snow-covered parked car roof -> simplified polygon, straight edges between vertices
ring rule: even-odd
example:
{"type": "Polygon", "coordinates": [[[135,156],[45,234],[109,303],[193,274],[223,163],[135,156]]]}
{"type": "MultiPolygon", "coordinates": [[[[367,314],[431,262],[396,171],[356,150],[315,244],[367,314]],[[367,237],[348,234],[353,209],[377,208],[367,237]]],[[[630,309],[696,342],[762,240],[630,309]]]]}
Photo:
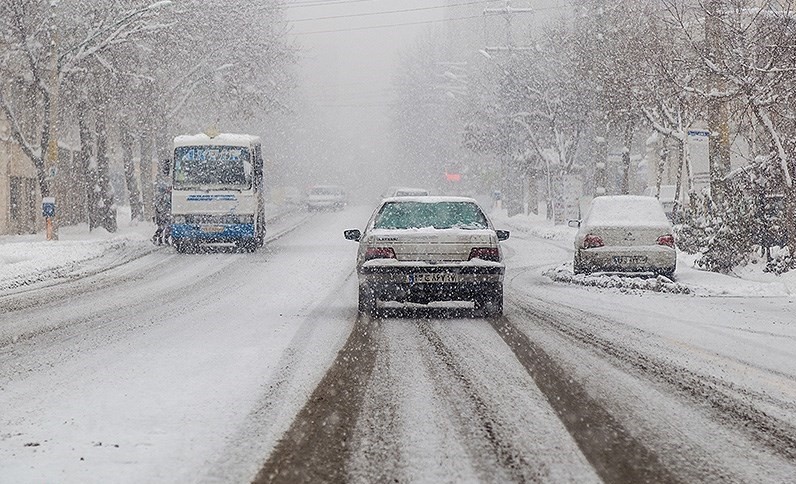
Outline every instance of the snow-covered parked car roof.
{"type": "Polygon", "coordinates": [[[586,218],[587,222],[590,226],[619,227],[627,226],[648,227],[669,227],[670,223],[664,213],[659,201],[655,197],[624,195],[615,196],[601,196],[593,199],[589,212],[586,218]]]}

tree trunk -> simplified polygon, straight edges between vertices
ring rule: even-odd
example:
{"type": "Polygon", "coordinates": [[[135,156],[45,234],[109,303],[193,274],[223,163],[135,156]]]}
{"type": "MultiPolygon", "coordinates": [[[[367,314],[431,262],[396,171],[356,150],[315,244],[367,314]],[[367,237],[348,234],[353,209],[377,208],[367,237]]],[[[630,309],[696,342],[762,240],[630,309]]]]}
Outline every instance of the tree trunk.
{"type": "Polygon", "coordinates": [[[97,176],[95,168],[92,167],[93,149],[94,142],[88,120],[88,107],[85,101],[81,101],[77,106],[79,135],[81,147],[79,157],[80,175],[78,179],[78,189],[85,194],[85,217],[88,222],[90,231],[99,226],[98,208],[97,176]]]}
{"type": "Polygon", "coordinates": [[[657,169],[656,180],[656,197],[660,199],[661,189],[663,178],[664,172],[669,163],[670,150],[669,146],[670,136],[665,136],[662,143],[662,147],[660,153],[660,158],[657,169]]]}
{"type": "Polygon", "coordinates": [[[632,120],[626,123],[623,139],[622,164],[622,179],[621,194],[629,194],[630,192],[631,153],[631,149],[634,131],[634,124],[632,120]]]}
{"type": "Polygon", "coordinates": [[[787,227],[788,246],[791,257],[796,258],[796,183],[785,190],[785,223],[787,227]]]}
{"type": "Polygon", "coordinates": [[[120,123],[120,140],[122,152],[124,171],[129,204],[131,211],[131,221],[143,221],[143,210],[139,188],[135,168],[135,162],[133,158],[133,151],[134,141],[130,136],[130,132],[127,123],[120,123]]]}
{"type": "Polygon", "coordinates": [[[678,139],[677,160],[678,160],[675,178],[676,189],[675,187],[675,197],[672,214],[674,220],[679,220],[678,214],[684,202],[681,200],[682,186],[683,168],[686,164],[685,149],[685,141],[678,139]]]}
{"type": "Polygon", "coordinates": [[[147,129],[140,141],[140,150],[141,154],[140,161],[140,174],[141,188],[143,207],[143,215],[145,220],[151,220],[154,214],[154,193],[153,170],[153,160],[156,160],[154,133],[147,129]]]}
{"type": "Polygon", "coordinates": [[[596,158],[595,163],[594,196],[607,195],[607,189],[606,184],[607,178],[606,174],[608,158],[608,146],[607,142],[608,130],[604,122],[599,122],[598,126],[599,132],[599,136],[596,142],[596,158]]]}
{"type": "Polygon", "coordinates": [[[95,189],[98,193],[97,207],[98,223],[109,232],[116,232],[117,228],[116,215],[116,211],[113,205],[114,200],[110,180],[109,160],[108,149],[108,136],[106,120],[107,114],[104,107],[97,109],[97,181],[95,189]]]}

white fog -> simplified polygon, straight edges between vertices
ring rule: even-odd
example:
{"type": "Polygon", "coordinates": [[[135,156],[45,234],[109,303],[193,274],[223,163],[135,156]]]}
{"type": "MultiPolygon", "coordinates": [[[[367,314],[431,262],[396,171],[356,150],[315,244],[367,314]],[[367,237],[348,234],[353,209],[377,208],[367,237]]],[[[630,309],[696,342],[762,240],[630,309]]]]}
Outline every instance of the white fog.
{"type": "Polygon", "coordinates": [[[0,0],[0,483],[202,483],[677,482],[784,483],[796,481],[796,50],[796,0],[0,0]]]}

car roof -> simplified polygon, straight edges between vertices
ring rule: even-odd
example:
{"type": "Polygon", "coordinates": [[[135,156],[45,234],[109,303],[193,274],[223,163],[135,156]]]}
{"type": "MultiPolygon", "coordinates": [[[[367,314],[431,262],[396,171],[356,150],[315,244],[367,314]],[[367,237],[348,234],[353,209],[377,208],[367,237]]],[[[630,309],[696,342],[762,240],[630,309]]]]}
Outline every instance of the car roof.
{"type": "Polygon", "coordinates": [[[609,225],[614,226],[636,225],[649,226],[668,225],[669,223],[657,198],[647,196],[619,195],[613,196],[600,196],[593,199],[586,221],[589,226],[609,225]]]}

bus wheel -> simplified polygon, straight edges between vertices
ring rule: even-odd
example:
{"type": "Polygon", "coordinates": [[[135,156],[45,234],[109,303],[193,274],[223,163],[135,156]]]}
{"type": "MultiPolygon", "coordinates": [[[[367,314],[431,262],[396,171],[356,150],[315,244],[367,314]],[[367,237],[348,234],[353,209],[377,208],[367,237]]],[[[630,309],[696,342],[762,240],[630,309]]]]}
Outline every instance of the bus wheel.
{"type": "Polygon", "coordinates": [[[253,239],[249,240],[241,241],[236,244],[239,250],[249,253],[252,253],[256,251],[258,246],[258,242],[257,239],[253,239]]]}

